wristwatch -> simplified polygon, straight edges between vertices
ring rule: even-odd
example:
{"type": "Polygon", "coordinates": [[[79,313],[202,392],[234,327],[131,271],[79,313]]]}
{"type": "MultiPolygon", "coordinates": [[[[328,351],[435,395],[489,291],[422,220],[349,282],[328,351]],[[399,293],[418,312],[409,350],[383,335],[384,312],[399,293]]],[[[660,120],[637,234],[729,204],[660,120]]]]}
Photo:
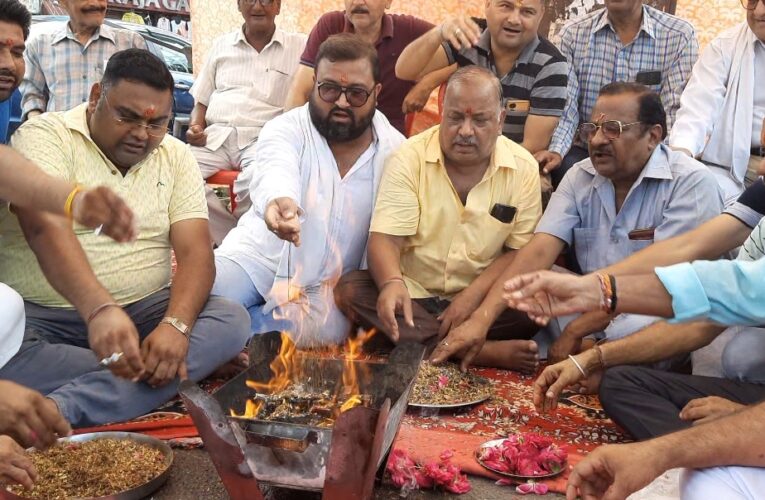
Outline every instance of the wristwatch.
{"type": "Polygon", "coordinates": [[[160,322],[160,324],[168,324],[172,326],[188,339],[189,337],[190,330],[189,326],[179,319],[175,317],[169,316],[165,316],[160,322]]]}

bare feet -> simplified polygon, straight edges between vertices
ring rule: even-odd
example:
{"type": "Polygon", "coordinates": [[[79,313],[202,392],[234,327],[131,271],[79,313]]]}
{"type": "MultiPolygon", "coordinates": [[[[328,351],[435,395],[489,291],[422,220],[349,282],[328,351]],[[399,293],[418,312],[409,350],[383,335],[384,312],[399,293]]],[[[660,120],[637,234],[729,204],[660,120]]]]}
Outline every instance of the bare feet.
{"type": "Polygon", "coordinates": [[[231,378],[238,374],[248,367],[249,363],[249,359],[246,353],[242,352],[227,363],[219,367],[212,375],[212,377],[217,378],[226,379],[231,378]]]}
{"type": "Polygon", "coordinates": [[[503,341],[487,341],[484,345],[480,352],[473,360],[474,365],[493,367],[520,371],[526,373],[533,373],[538,369],[539,363],[538,347],[535,341],[527,340],[505,340],[503,341]]]}

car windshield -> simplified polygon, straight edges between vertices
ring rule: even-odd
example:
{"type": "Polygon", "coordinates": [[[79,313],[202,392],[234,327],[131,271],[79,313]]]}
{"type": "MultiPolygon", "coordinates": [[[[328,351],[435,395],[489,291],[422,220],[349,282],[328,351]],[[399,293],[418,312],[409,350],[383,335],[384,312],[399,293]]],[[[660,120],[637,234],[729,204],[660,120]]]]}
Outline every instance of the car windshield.
{"type": "Polygon", "coordinates": [[[154,30],[148,33],[144,33],[144,38],[149,42],[153,43],[160,51],[165,62],[170,70],[180,72],[193,73],[193,69],[191,51],[191,44],[181,42],[178,38],[164,35],[154,30]]]}
{"type": "Polygon", "coordinates": [[[161,56],[168,68],[172,71],[188,73],[193,73],[191,58],[176,49],[168,47],[158,43],[154,43],[161,53],[161,56]]]}

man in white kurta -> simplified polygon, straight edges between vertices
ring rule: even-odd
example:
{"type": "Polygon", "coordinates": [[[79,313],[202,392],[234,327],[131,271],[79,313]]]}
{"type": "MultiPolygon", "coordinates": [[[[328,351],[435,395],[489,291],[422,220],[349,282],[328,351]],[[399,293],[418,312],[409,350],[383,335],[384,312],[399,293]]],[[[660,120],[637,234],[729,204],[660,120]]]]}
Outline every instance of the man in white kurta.
{"type": "Polygon", "coordinates": [[[681,97],[681,105],[668,140],[670,146],[699,158],[715,175],[723,191],[726,207],[734,202],[738,197],[757,177],[757,168],[763,157],[762,131],[765,114],[765,86],[761,85],[765,77],[765,23],[757,20],[765,18],[765,2],[744,0],[751,9],[747,9],[747,21],[723,32],[703,51],[693,70],[690,80],[681,97]]]}
{"type": "Polygon", "coordinates": [[[252,205],[216,251],[217,276],[212,293],[230,298],[247,307],[253,320],[253,333],[275,330],[288,330],[301,347],[341,343],[348,335],[350,324],[334,304],[333,287],[344,273],[363,268],[371,216],[384,161],[403,142],[403,137],[375,107],[380,86],[376,52],[372,46],[350,35],[343,34],[331,37],[321,45],[317,62],[317,77],[308,103],[270,121],[261,132],[255,157],[257,165],[250,186],[252,205]],[[299,214],[300,246],[284,240],[272,224],[269,228],[267,212],[277,200],[291,200],[299,214]]]}

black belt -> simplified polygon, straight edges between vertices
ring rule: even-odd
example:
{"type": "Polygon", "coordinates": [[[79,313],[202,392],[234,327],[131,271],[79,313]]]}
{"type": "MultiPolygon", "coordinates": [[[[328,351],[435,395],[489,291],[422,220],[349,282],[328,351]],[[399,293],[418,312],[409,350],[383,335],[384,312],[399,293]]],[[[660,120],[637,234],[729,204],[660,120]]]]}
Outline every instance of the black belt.
{"type": "Polygon", "coordinates": [[[765,157],[765,146],[758,146],[756,147],[752,147],[750,151],[750,155],[754,156],[765,157]]]}

